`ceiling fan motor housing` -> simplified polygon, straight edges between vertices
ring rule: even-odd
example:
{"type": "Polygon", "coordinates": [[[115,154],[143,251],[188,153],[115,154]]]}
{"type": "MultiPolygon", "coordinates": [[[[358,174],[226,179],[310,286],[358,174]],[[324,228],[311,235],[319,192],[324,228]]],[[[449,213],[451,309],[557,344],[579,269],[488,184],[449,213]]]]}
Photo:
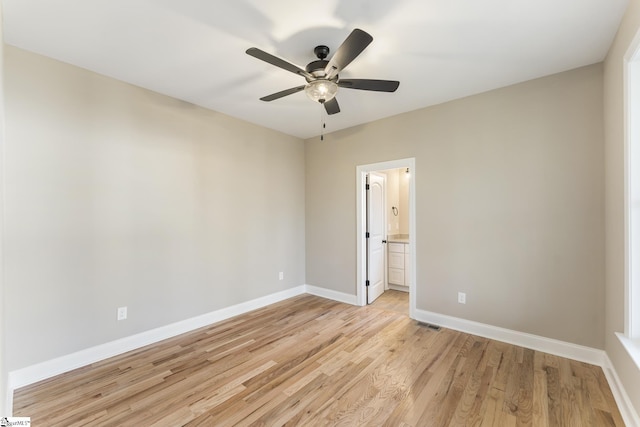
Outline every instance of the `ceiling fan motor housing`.
{"type": "MultiPolygon", "coordinates": [[[[323,45],[319,45],[314,48],[314,53],[318,58],[318,60],[310,62],[304,69],[315,78],[325,78],[326,74],[325,70],[329,62],[325,59],[328,55],[330,51],[329,47],[323,45]]],[[[330,79],[333,81],[337,81],[337,74],[334,78],[330,79]]],[[[311,82],[313,80],[306,77],[307,82],[311,82]]]]}
{"type": "MultiPolygon", "coordinates": [[[[316,78],[323,78],[326,76],[325,69],[329,61],[320,59],[320,60],[312,61],[305,67],[306,71],[316,78]]],[[[336,80],[338,76],[335,76],[332,80],[336,80]]],[[[306,81],[311,81],[308,77],[306,81]]]]}

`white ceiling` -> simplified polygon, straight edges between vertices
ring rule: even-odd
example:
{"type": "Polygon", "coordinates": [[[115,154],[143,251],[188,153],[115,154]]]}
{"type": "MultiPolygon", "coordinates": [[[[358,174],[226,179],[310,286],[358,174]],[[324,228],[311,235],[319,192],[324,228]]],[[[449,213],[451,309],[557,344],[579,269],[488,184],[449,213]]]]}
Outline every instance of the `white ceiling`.
{"type": "Polygon", "coordinates": [[[602,61],[614,37],[628,0],[329,0],[313,2],[287,0],[3,0],[4,42],[130,83],[295,136],[306,138],[320,134],[322,106],[313,103],[301,92],[269,103],[258,100],[262,96],[303,84],[305,79],[244,54],[252,45],[303,67],[314,58],[313,47],[326,43],[334,52],[353,28],[362,28],[374,37],[373,43],[339,75],[343,78],[375,78],[401,81],[399,89],[393,94],[341,89],[337,95],[342,112],[327,118],[327,132],[337,130],[492,89],[602,61]]]}

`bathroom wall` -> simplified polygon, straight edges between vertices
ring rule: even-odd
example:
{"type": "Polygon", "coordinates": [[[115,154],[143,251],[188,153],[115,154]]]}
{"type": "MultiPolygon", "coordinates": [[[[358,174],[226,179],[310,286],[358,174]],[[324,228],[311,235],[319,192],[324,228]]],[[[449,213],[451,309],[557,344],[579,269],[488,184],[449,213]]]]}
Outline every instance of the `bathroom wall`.
{"type": "Polygon", "coordinates": [[[406,173],[406,169],[393,169],[380,172],[387,176],[387,235],[405,234],[409,234],[409,175],[406,173]],[[393,207],[397,208],[397,216],[393,212],[393,207]]]}
{"type": "Polygon", "coordinates": [[[386,184],[387,202],[386,200],[387,208],[387,235],[399,234],[400,224],[399,216],[394,215],[393,211],[393,207],[399,208],[399,177],[398,170],[386,170],[388,171],[380,172],[385,174],[387,178],[386,184]]]}

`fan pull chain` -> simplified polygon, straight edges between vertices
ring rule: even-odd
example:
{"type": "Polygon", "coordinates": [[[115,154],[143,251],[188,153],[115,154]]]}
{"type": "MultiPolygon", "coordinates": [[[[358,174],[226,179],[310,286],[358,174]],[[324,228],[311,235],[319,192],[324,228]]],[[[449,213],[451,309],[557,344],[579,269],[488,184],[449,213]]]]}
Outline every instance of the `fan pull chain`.
{"type": "Polygon", "coordinates": [[[321,111],[321,131],[320,140],[323,141],[324,139],[324,131],[326,127],[325,111],[324,106],[322,106],[321,111]]]}

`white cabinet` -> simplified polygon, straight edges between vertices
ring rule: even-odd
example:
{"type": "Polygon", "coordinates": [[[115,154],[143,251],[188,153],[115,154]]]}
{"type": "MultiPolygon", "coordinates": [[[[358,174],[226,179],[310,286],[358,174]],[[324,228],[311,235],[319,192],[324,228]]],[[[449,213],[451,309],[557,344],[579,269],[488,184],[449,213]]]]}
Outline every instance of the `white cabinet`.
{"type": "Polygon", "coordinates": [[[404,286],[402,287],[409,286],[409,279],[410,264],[407,264],[409,260],[408,244],[400,243],[390,243],[388,245],[388,281],[389,285],[404,286]]]}

